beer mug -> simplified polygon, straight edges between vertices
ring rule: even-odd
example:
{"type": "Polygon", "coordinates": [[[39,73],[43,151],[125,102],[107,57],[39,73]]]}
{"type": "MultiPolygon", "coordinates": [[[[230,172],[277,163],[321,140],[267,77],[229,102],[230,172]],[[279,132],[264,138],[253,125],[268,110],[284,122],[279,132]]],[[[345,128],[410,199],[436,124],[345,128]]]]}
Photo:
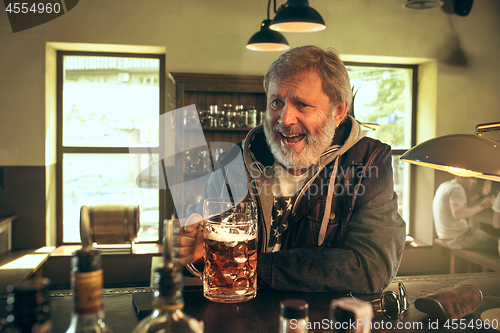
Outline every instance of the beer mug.
{"type": "Polygon", "coordinates": [[[203,280],[204,297],[215,302],[230,303],[236,303],[250,300],[256,296],[257,276],[256,272],[257,260],[257,211],[255,201],[251,200],[235,203],[225,198],[209,198],[204,201],[203,218],[203,229],[204,270],[202,274],[191,264],[187,266],[189,271],[203,280]]]}

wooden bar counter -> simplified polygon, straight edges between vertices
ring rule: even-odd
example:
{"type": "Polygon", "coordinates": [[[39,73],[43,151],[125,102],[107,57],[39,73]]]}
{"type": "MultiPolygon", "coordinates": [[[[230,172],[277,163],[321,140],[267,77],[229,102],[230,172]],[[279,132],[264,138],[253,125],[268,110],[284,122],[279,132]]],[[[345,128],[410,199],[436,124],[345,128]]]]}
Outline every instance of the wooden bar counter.
{"type": "MultiPolygon", "coordinates": [[[[318,329],[312,329],[315,333],[328,331],[319,324],[328,319],[328,310],[331,300],[345,295],[330,293],[308,293],[284,292],[268,289],[259,289],[256,298],[248,302],[236,304],[224,304],[211,302],[203,297],[201,286],[188,286],[184,290],[185,312],[199,320],[204,320],[205,332],[212,333],[236,332],[267,333],[278,333],[279,302],[287,298],[298,298],[306,300],[310,306],[309,317],[312,324],[317,323],[318,329]]],[[[467,325],[473,320],[476,324],[482,312],[494,308],[500,308],[500,273],[477,273],[475,274],[466,274],[402,277],[397,277],[387,289],[397,292],[398,282],[403,282],[406,287],[411,305],[409,310],[397,320],[390,320],[377,313],[373,322],[373,332],[450,332],[447,328],[434,329],[429,317],[415,308],[413,304],[416,298],[422,297],[460,285],[474,285],[483,292],[484,300],[479,309],[464,318],[467,325]]],[[[150,288],[122,288],[118,289],[104,289],[104,304],[108,323],[115,333],[130,333],[140,320],[133,303],[133,294],[139,294],[149,303],[150,288]]],[[[54,325],[54,333],[65,332],[69,325],[72,299],[70,291],[52,291],[51,308],[54,325]]],[[[0,316],[5,316],[5,297],[0,297],[0,316]]],[[[377,299],[379,294],[358,296],[366,301],[377,299]]],[[[460,332],[479,332],[483,330],[468,327],[460,332]]]]}

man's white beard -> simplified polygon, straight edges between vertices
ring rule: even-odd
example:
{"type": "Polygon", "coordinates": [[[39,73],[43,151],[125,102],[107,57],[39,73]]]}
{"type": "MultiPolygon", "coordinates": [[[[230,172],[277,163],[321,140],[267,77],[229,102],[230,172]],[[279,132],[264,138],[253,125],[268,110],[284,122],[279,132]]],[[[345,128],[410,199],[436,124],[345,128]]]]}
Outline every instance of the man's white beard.
{"type": "Polygon", "coordinates": [[[264,130],[267,143],[275,159],[286,168],[308,168],[314,165],[318,165],[320,161],[320,155],[330,147],[337,127],[332,113],[328,118],[322,132],[312,136],[301,124],[294,126],[288,127],[278,124],[274,125],[272,131],[267,122],[264,120],[264,130]],[[290,133],[301,133],[305,134],[305,145],[303,149],[299,154],[295,153],[293,148],[292,150],[281,145],[281,132],[290,133]]]}

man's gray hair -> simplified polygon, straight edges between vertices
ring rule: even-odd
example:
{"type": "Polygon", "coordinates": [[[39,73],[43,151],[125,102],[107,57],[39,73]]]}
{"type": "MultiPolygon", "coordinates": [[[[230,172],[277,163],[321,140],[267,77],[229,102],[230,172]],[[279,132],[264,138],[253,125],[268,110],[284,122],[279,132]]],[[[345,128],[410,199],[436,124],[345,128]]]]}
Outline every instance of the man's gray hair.
{"type": "Polygon", "coordinates": [[[314,70],[321,78],[323,91],[329,98],[334,107],[341,103],[347,103],[350,107],[352,100],[352,90],[346,67],[339,57],[334,49],[330,49],[324,50],[318,47],[309,45],[294,48],[280,55],[271,65],[264,77],[264,87],[266,94],[268,93],[269,85],[272,80],[276,80],[278,83],[292,78],[298,74],[310,70],[314,70]]]}

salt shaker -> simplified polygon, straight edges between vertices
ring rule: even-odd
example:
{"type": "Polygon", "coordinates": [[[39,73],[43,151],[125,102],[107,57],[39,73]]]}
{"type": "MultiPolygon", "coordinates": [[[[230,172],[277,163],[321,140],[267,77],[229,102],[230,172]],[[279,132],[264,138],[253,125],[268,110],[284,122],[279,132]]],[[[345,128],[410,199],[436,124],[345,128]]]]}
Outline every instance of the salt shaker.
{"type": "Polygon", "coordinates": [[[303,300],[297,299],[287,299],[280,302],[279,332],[280,333],[308,333],[309,331],[307,327],[309,319],[308,314],[308,310],[309,306],[307,302],[303,300]]]}

